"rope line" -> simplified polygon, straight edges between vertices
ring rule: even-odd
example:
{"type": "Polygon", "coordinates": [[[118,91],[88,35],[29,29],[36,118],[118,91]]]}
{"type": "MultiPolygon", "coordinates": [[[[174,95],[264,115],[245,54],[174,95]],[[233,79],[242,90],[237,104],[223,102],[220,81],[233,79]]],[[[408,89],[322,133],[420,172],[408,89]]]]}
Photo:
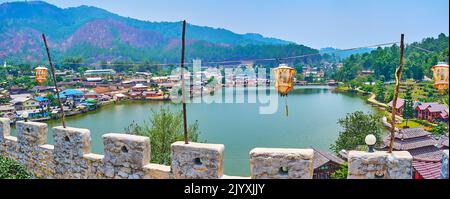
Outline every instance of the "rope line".
{"type": "MultiPolygon", "coordinates": [[[[315,53],[300,55],[285,57],[260,58],[252,59],[230,60],[218,61],[206,62],[202,62],[202,64],[229,64],[236,63],[254,61],[252,62],[272,61],[276,61],[296,59],[308,57],[312,56],[316,56],[326,54],[331,54],[335,53],[361,49],[366,48],[371,48],[384,46],[396,44],[400,42],[390,42],[388,43],[384,43],[378,44],[352,48],[335,50],[324,53],[315,53]]],[[[130,63],[116,63],[102,64],[98,63],[94,64],[80,63],[57,63],[60,64],[80,65],[99,66],[133,66],[137,65],[158,66],[179,66],[182,64],[180,63],[170,63],[160,64],[140,62],[132,62],[130,63]]],[[[187,62],[183,64],[186,65],[193,65],[193,63],[189,62],[190,63],[187,62]]]]}
{"type": "Polygon", "coordinates": [[[433,51],[428,50],[417,46],[411,45],[407,46],[410,47],[412,47],[423,51],[427,53],[433,53],[433,51]]]}

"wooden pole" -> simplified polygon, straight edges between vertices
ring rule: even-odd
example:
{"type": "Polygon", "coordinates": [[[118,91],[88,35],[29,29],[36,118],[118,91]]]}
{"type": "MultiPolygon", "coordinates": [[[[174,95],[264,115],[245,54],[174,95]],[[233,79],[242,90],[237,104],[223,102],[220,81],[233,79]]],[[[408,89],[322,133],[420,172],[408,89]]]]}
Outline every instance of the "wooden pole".
{"type": "Polygon", "coordinates": [[[180,73],[181,71],[182,90],[182,99],[183,117],[184,135],[184,140],[185,144],[188,144],[188,136],[187,125],[186,106],[185,91],[184,72],[184,65],[185,47],[185,36],[186,22],[187,21],[183,20],[182,35],[182,40],[181,59],[181,65],[180,63],[181,68],[180,73]]]}
{"type": "Polygon", "coordinates": [[[393,145],[395,137],[395,122],[396,110],[396,106],[398,98],[399,88],[400,87],[401,75],[403,67],[404,41],[404,34],[401,34],[400,49],[400,64],[396,71],[395,77],[396,79],[394,94],[394,96],[392,105],[392,109],[391,128],[391,133],[390,137],[389,150],[388,152],[391,153],[393,150],[393,145]]]}
{"type": "Polygon", "coordinates": [[[60,109],[61,111],[61,122],[63,126],[63,128],[66,128],[65,119],[64,109],[60,98],[59,89],[57,83],[54,66],[53,66],[51,57],[47,42],[45,35],[46,34],[42,34],[42,38],[44,42],[46,50],[48,57],[49,63],[51,70],[52,76],[54,83],[55,88],[57,95],[58,100],[60,109]]]}

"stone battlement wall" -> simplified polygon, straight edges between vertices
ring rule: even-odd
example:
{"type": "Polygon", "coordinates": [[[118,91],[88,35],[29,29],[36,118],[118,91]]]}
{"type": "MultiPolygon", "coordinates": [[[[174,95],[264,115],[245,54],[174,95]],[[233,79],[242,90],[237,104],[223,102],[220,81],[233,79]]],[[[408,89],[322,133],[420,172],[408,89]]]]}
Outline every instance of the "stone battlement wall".
{"type": "MultiPolygon", "coordinates": [[[[30,122],[16,122],[17,137],[10,136],[10,119],[0,118],[0,155],[13,159],[24,165],[38,178],[103,179],[210,179],[243,178],[239,177],[227,176],[223,175],[224,145],[220,144],[212,144],[175,142],[171,146],[171,166],[150,163],[151,146],[148,137],[113,133],[103,135],[104,155],[91,153],[90,134],[89,129],[55,127],[51,129],[53,133],[54,145],[47,144],[48,125],[44,123],[30,122]]],[[[311,179],[313,175],[313,157],[314,153],[312,149],[294,149],[254,148],[249,154],[251,176],[248,178],[257,179],[311,179]]],[[[373,153],[351,151],[349,155],[349,173],[348,178],[382,178],[386,179],[407,178],[412,179],[412,158],[408,152],[401,152],[390,154],[381,152],[373,153]]]]}

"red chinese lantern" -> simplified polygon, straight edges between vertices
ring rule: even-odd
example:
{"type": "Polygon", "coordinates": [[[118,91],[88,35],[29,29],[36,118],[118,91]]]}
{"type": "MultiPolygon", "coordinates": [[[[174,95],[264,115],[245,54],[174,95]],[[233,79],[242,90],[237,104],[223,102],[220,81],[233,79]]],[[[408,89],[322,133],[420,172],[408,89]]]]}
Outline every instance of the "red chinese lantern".
{"type": "MultiPolygon", "coordinates": [[[[296,70],[291,67],[290,67],[285,64],[280,64],[278,68],[274,68],[273,72],[275,77],[275,88],[282,97],[286,97],[289,92],[294,89],[294,80],[293,80],[296,73],[296,70]]],[[[286,116],[288,116],[288,114],[287,97],[285,101],[286,105],[285,108],[286,116]]]]}
{"type": "Polygon", "coordinates": [[[35,73],[35,78],[36,82],[37,82],[41,85],[45,83],[47,80],[47,75],[48,69],[46,67],[40,66],[34,69],[35,73]]]}
{"type": "Polygon", "coordinates": [[[432,67],[433,74],[434,80],[434,87],[438,89],[439,90],[443,90],[448,89],[449,85],[449,65],[448,65],[444,63],[438,63],[438,65],[432,67]]]}

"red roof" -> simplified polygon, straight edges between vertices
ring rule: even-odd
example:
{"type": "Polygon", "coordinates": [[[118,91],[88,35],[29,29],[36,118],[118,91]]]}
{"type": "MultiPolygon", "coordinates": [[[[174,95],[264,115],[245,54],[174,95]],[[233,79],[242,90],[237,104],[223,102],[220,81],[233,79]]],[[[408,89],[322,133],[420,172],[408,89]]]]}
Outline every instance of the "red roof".
{"type": "MultiPolygon", "coordinates": [[[[402,107],[403,107],[404,103],[404,99],[398,98],[396,104],[396,109],[398,109],[402,107]]],[[[390,101],[388,104],[388,106],[392,107],[393,101],[390,101]]]]}
{"type": "Polygon", "coordinates": [[[429,111],[432,112],[445,112],[445,111],[448,107],[444,105],[440,104],[432,104],[431,106],[430,104],[429,111]]]}
{"type": "Polygon", "coordinates": [[[412,164],[414,169],[425,179],[439,179],[442,177],[440,176],[441,170],[441,162],[439,161],[429,161],[417,159],[414,159],[412,164]]]}
{"type": "Polygon", "coordinates": [[[437,102],[430,102],[428,103],[419,103],[417,107],[421,110],[425,110],[426,109],[430,106],[438,104],[437,102]]]}

